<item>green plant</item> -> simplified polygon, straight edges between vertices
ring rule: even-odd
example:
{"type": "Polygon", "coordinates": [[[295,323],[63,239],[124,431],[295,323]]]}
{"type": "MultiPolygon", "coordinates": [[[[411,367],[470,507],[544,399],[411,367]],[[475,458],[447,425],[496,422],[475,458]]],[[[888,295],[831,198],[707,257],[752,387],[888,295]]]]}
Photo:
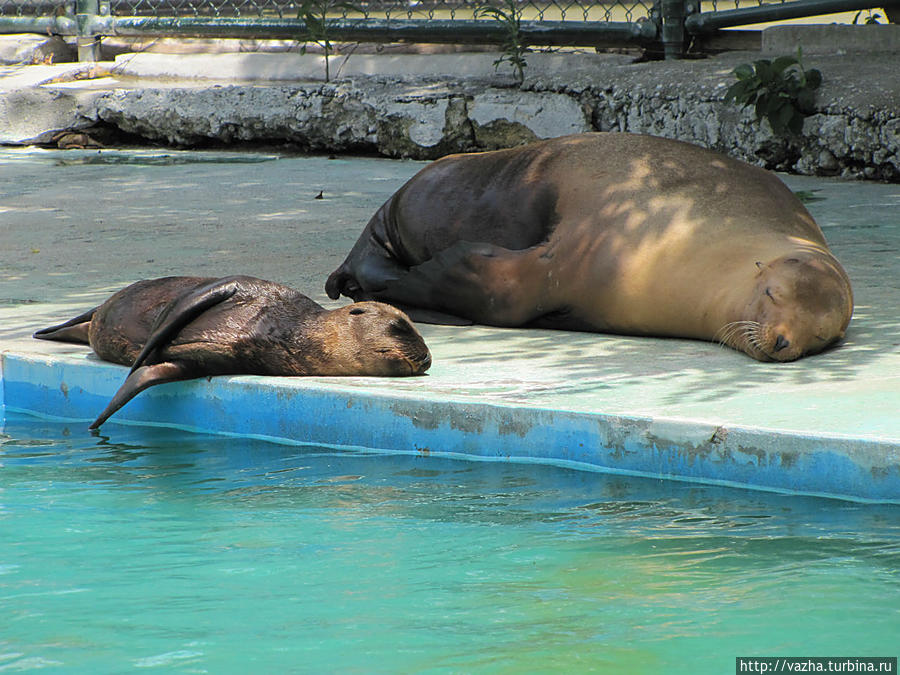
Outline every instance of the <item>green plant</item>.
{"type": "MultiPolygon", "coordinates": [[[[298,18],[302,18],[306,25],[306,39],[315,43],[323,49],[325,64],[325,78],[326,82],[330,81],[330,73],[329,60],[333,47],[331,40],[331,35],[327,22],[328,13],[336,9],[347,9],[359,11],[357,7],[348,2],[337,2],[333,0],[303,0],[298,12],[298,18]]],[[[301,47],[301,55],[306,53],[306,44],[301,47]]]]}
{"type": "Polygon", "coordinates": [[[480,5],[475,11],[475,18],[484,17],[491,18],[499,22],[503,31],[502,54],[493,64],[496,70],[503,62],[508,62],[514,69],[517,81],[520,85],[524,80],[524,69],[527,65],[525,55],[529,50],[521,32],[521,25],[522,11],[517,0],[503,0],[502,7],[497,7],[486,4],[480,5]]]}
{"type": "Polygon", "coordinates": [[[861,10],[857,12],[853,19],[852,24],[854,25],[858,24],[863,11],[867,11],[867,17],[863,23],[866,25],[880,24],[879,19],[882,18],[880,14],[877,13],[873,14],[871,9],[867,10],[861,10]]]}
{"type": "Polygon", "coordinates": [[[759,59],[752,64],[743,64],[734,69],[733,73],[738,81],[731,85],[724,96],[726,101],[734,101],[745,107],[754,104],[757,121],[767,118],[774,133],[782,136],[786,130],[796,135],[801,132],[804,118],[814,110],[815,91],[820,86],[822,79],[820,71],[813,69],[806,70],[802,64],[802,50],[798,49],[797,56],[781,56],[773,60],[759,59]]]}

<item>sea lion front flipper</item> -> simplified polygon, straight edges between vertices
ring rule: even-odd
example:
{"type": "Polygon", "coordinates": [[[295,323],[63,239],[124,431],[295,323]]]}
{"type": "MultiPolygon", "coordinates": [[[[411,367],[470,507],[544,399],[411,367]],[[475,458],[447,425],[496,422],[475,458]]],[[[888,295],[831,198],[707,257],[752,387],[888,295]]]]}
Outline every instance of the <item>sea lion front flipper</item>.
{"type": "Polygon", "coordinates": [[[225,277],[206,284],[174,300],[160,315],[152,329],[143,348],[135,360],[131,369],[132,374],[142,366],[152,352],[168,343],[187,325],[208,309],[229,299],[237,292],[241,277],[225,277]]]}
{"type": "Polygon", "coordinates": [[[139,393],[151,386],[167,382],[193,378],[194,374],[190,373],[186,365],[178,362],[165,362],[147,366],[142,366],[131,372],[105,409],[89,427],[91,429],[97,429],[111,416],[139,393]]]}
{"type": "Polygon", "coordinates": [[[39,330],[33,333],[32,337],[38,339],[83,344],[89,344],[89,338],[88,333],[91,321],[95,312],[100,307],[96,307],[63,323],[39,330]]]}
{"type": "Polygon", "coordinates": [[[488,325],[515,326],[524,324],[542,313],[536,305],[540,303],[541,269],[542,261],[535,247],[519,250],[511,250],[493,244],[459,241],[421,264],[412,267],[395,281],[388,282],[383,290],[373,293],[374,299],[434,310],[488,325]]]}

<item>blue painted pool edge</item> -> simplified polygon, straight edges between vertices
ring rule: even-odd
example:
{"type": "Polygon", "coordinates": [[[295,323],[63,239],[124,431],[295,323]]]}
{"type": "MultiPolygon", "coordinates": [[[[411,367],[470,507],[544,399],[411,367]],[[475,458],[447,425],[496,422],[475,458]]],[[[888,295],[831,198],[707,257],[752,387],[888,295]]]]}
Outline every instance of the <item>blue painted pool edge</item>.
{"type": "MultiPolygon", "coordinates": [[[[691,420],[631,417],[449,399],[423,390],[422,395],[391,391],[389,380],[379,380],[370,387],[333,378],[267,378],[246,376],[203,379],[158,386],[140,394],[104,426],[104,435],[114,434],[111,424],[126,423],[164,425],[197,431],[270,439],[274,441],[360,448],[382,451],[459,456],[475,459],[543,462],[628,474],[866,501],[900,503],[900,445],[893,441],[794,433],[772,430],[725,426],[691,420]]],[[[8,351],[0,354],[0,405],[88,424],[104,406],[123,380],[125,369],[81,356],[25,354],[8,351]]]]}

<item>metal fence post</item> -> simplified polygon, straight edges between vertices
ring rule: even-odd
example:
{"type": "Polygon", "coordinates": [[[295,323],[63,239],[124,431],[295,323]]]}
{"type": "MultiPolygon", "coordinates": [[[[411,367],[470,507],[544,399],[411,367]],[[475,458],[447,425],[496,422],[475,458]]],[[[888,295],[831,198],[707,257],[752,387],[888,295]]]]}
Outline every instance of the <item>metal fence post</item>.
{"type": "Polygon", "coordinates": [[[687,4],[689,0],[661,0],[661,38],[663,43],[665,59],[677,59],[683,56],[685,49],[685,34],[684,23],[687,12],[687,4]]]}
{"type": "Polygon", "coordinates": [[[109,13],[109,0],[76,0],[76,14],[77,34],[76,38],[78,61],[100,61],[100,35],[95,34],[95,25],[101,12],[109,13]]]}

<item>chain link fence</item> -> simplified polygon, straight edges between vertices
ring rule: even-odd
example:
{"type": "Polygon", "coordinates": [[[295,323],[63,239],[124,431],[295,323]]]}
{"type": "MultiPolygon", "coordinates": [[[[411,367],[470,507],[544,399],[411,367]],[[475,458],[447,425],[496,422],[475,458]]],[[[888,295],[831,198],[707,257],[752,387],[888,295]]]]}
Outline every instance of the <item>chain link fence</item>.
{"type": "MultiPolygon", "coordinates": [[[[109,4],[112,16],[193,17],[297,18],[299,9],[298,2],[287,0],[114,0],[109,4]]],[[[454,20],[488,20],[479,16],[477,10],[485,5],[500,6],[497,0],[365,0],[334,8],[334,17],[349,18],[415,20],[449,19],[454,20]]],[[[595,3],[590,0],[553,0],[549,2],[526,1],[518,3],[525,19],[533,21],[633,21],[649,17],[654,3],[650,0],[645,1],[621,0],[614,2],[595,3]]],[[[25,17],[63,15],[75,16],[74,1],[34,0],[0,0],[0,16],[25,17]]],[[[703,11],[761,6],[767,4],[781,4],[786,0],[712,0],[703,2],[703,11]]]]}
{"type": "Polygon", "coordinates": [[[509,25],[483,11],[490,6],[517,15],[516,30],[523,43],[533,46],[640,46],[676,59],[684,55],[687,45],[720,33],[726,28],[884,6],[880,0],[620,0],[393,0],[0,0],[0,33],[24,32],[78,36],[79,58],[92,61],[101,37],[182,37],[278,39],[310,39],[313,30],[305,23],[304,1],[327,6],[327,30],[331,40],[357,42],[440,42],[501,45],[509,43],[509,25]]]}

